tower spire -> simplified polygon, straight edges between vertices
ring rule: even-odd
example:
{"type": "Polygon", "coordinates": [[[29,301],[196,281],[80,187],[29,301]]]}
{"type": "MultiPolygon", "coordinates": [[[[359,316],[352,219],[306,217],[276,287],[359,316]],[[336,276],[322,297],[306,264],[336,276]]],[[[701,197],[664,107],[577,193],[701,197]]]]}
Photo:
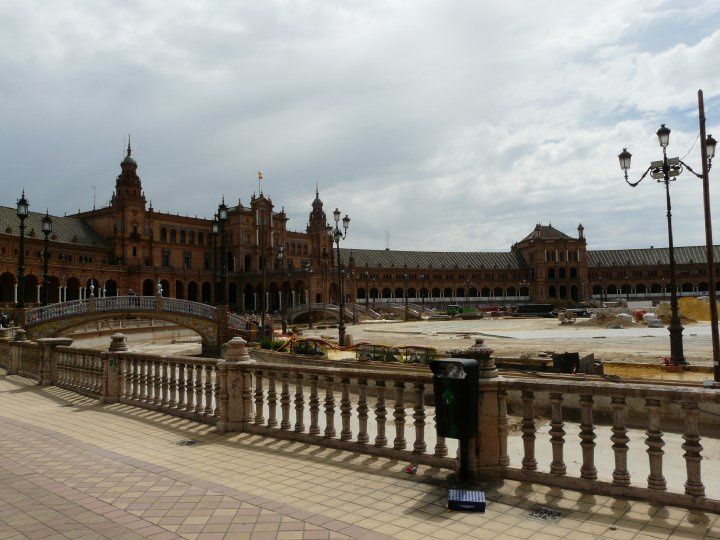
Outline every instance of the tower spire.
{"type": "Polygon", "coordinates": [[[131,146],[131,137],[129,133],[128,135],[128,141],[127,152],[127,156],[131,156],[131,151],[132,153],[131,146]]]}

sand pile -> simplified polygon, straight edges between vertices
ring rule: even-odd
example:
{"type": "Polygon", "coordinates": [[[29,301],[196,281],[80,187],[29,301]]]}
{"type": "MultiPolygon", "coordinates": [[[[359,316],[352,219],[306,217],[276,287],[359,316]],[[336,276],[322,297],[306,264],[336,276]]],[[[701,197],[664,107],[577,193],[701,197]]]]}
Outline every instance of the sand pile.
{"type": "Polygon", "coordinates": [[[697,321],[710,321],[710,304],[708,300],[699,299],[694,297],[684,297],[678,299],[679,308],[681,315],[688,317],[697,321]]]}
{"type": "Polygon", "coordinates": [[[616,315],[610,315],[601,313],[596,316],[578,323],[577,321],[576,326],[609,328],[610,327],[621,327],[623,328],[636,326],[636,324],[624,317],[619,317],[616,315]]]}
{"type": "MultiPolygon", "coordinates": [[[[681,323],[690,323],[697,322],[697,314],[702,312],[699,306],[693,308],[689,306],[690,303],[684,301],[693,301],[699,303],[704,303],[707,311],[707,318],[703,320],[709,320],[709,306],[707,302],[704,302],[695,298],[686,297],[678,299],[681,323]],[[687,308],[683,308],[683,303],[688,304],[687,308]]],[[[665,324],[669,324],[671,319],[671,311],[669,302],[663,302],[656,308],[655,313],[665,324]]]]}

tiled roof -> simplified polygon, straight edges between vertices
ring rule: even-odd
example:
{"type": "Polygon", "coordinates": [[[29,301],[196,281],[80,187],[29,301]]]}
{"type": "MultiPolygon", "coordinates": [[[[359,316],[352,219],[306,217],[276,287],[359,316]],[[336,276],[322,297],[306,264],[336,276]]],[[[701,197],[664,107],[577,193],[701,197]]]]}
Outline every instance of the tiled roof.
{"type": "MultiPolygon", "coordinates": [[[[544,240],[565,239],[573,239],[573,238],[562,232],[558,230],[551,225],[540,225],[540,239],[544,240]]],[[[535,238],[535,229],[529,233],[522,241],[530,240],[535,238]]]]}
{"type": "MultiPolygon", "coordinates": [[[[107,250],[111,248],[106,241],[98,235],[85,223],[76,219],[51,215],[53,231],[50,237],[51,242],[79,245],[107,250]]],[[[13,236],[19,236],[19,221],[15,208],[0,206],[0,234],[9,234],[13,236]]],[[[34,230],[36,239],[43,239],[42,224],[43,213],[30,212],[26,222],[26,237],[31,237],[30,233],[34,230]]]]}
{"type": "Polygon", "coordinates": [[[347,265],[351,254],[356,268],[367,266],[371,267],[398,268],[406,267],[413,268],[492,268],[510,269],[521,268],[522,260],[518,254],[511,252],[430,252],[385,250],[351,249],[344,248],[340,250],[342,263],[347,265]]]}
{"type": "MultiPolygon", "coordinates": [[[[641,249],[599,250],[588,251],[588,267],[611,267],[653,265],[669,265],[669,248],[646,248],[641,249]]],[[[674,248],[676,264],[706,264],[706,246],[687,246],[674,248]]],[[[720,263],[720,246],[714,246],[713,260],[720,263]]]]}

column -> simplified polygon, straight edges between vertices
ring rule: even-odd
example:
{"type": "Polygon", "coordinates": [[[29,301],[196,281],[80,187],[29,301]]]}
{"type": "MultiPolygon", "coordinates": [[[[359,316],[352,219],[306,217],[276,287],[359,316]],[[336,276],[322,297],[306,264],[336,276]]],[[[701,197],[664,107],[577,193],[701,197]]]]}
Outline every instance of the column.
{"type": "Polygon", "coordinates": [[[18,300],[17,293],[18,285],[16,284],[18,283],[14,284],[14,303],[16,304],[18,300]]]}
{"type": "Polygon", "coordinates": [[[64,287],[60,286],[58,288],[58,302],[63,302],[63,288],[64,287]]]}
{"type": "Polygon", "coordinates": [[[40,303],[41,301],[41,285],[37,285],[36,298],[37,296],[37,303],[40,303]]]}

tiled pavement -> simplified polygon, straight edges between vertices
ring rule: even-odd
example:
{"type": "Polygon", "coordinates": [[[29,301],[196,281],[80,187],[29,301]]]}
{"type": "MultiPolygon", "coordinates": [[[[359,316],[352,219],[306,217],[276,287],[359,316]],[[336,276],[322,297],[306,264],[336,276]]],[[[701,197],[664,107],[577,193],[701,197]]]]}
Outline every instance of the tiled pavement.
{"type": "Polygon", "coordinates": [[[54,387],[38,387],[24,378],[0,377],[0,538],[318,538],[573,538],[720,538],[718,516],[537,486],[528,486],[512,482],[486,487],[490,501],[485,515],[450,512],[445,508],[446,472],[421,467],[415,477],[402,472],[405,463],[245,434],[219,435],[210,427],[123,405],[99,405],[94,401],[54,387]],[[529,511],[539,504],[563,510],[564,516],[549,522],[529,517],[529,511]],[[183,447],[174,443],[189,437],[199,444],[183,447]]]}

